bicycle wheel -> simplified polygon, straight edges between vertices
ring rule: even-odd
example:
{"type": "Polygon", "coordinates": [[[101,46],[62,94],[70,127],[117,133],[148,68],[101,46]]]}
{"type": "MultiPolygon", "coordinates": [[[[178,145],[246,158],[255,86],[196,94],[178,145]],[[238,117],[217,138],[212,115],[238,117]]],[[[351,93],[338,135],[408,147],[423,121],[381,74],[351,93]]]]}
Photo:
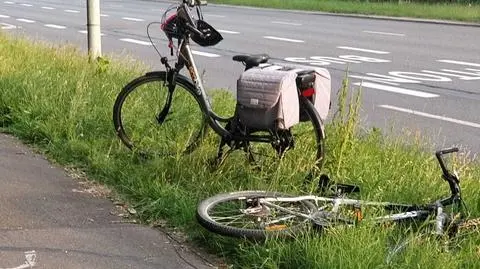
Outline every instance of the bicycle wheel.
{"type": "Polygon", "coordinates": [[[290,213],[289,212],[294,212],[310,215],[316,208],[314,204],[308,201],[286,202],[272,201],[276,206],[281,207],[288,211],[283,211],[276,208],[263,205],[258,202],[258,198],[273,198],[288,197],[288,195],[274,192],[256,191],[242,191],[237,192],[221,194],[214,196],[202,201],[197,208],[197,219],[202,226],[212,232],[227,236],[245,238],[255,240],[263,240],[269,235],[282,237],[291,236],[295,233],[303,229],[310,224],[310,220],[290,213]]]}
{"type": "Polygon", "coordinates": [[[184,76],[177,75],[175,90],[170,91],[166,81],[166,72],[154,72],[140,77],[127,84],[118,95],[113,110],[113,120],[115,129],[122,142],[129,148],[142,154],[171,155],[193,151],[200,143],[207,131],[208,127],[205,116],[202,111],[200,104],[194,93],[194,86],[184,76]]]}
{"type": "Polygon", "coordinates": [[[295,176],[303,180],[314,171],[318,171],[322,163],[324,155],[324,137],[323,126],[319,116],[312,103],[305,98],[300,97],[300,111],[304,116],[304,120],[293,126],[288,130],[279,130],[278,135],[277,144],[260,143],[250,142],[250,151],[253,159],[258,166],[267,169],[270,165],[273,170],[283,174],[291,174],[291,171],[296,171],[295,176]]]}

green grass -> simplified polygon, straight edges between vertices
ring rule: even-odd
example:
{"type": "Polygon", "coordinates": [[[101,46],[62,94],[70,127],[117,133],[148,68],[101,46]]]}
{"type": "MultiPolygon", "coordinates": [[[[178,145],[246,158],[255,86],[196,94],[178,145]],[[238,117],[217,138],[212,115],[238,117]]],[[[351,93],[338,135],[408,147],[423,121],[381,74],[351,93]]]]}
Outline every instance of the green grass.
{"type": "Polygon", "coordinates": [[[471,22],[480,22],[480,4],[442,3],[416,3],[408,1],[388,2],[365,1],[339,0],[294,0],[290,1],[278,0],[268,0],[264,1],[252,0],[212,0],[208,2],[215,3],[272,8],[285,9],[315,11],[319,11],[339,13],[375,15],[435,19],[471,22]]]}
{"type": "MultiPolygon", "coordinates": [[[[394,227],[377,228],[362,224],[358,229],[331,230],[321,235],[309,231],[294,240],[268,240],[264,245],[212,235],[199,227],[194,217],[196,206],[200,200],[219,192],[252,189],[261,189],[300,193],[306,193],[314,189],[315,181],[305,185],[304,178],[294,172],[303,168],[301,163],[290,163],[290,169],[276,169],[284,164],[275,163],[259,172],[247,164],[242,154],[233,155],[217,170],[208,169],[207,160],[214,156],[218,138],[212,132],[203,145],[192,155],[141,160],[125,148],[115,135],[111,118],[112,108],[116,95],[126,83],[143,72],[144,68],[132,61],[115,62],[105,65],[92,64],[74,48],[48,47],[0,35],[0,129],[17,136],[36,147],[58,163],[79,168],[85,171],[90,178],[112,187],[136,208],[142,221],[149,223],[165,218],[171,226],[179,227],[190,239],[239,268],[480,268],[479,249],[480,236],[477,232],[458,244],[461,248],[445,250],[441,241],[426,239],[415,239],[417,234],[411,231],[406,235],[414,240],[404,253],[387,265],[384,261],[392,240],[401,233],[394,227]]],[[[327,155],[323,171],[347,183],[359,184],[362,188],[362,198],[418,203],[429,201],[449,192],[439,176],[440,172],[433,155],[432,146],[413,136],[402,139],[385,137],[376,129],[360,130],[358,112],[361,94],[345,85],[338,95],[340,107],[333,109],[337,116],[327,127],[327,155]]],[[[462,178],[463,194],[473,216],[480,216],[479,164],[461,154],[454,163],[462,178]]],[[[225,92],[218,92],[214,99],[215,110],[226,116],[235,104],[233,98],[225,92]]]]}

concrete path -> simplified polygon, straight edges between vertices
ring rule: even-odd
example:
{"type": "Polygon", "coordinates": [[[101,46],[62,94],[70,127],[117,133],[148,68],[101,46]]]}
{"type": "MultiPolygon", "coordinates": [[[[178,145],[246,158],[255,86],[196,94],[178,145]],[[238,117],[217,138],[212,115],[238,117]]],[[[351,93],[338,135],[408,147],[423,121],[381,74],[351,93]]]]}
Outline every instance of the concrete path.
{"type": "Polygon", "coordinates": [[[208,262],[187,247],[178,243],[162,231],[141,225],[129,223],[125,223],[125,219],[119,216],[118,208],[111,201],[95,192],[88,186],[68,176],[65,170],[50,163],[10,136],[0,134],[0,269],[46,268],[51,269],[72,269],[83,268],[87,269],[156,268],[211,268],[208,262]]]}

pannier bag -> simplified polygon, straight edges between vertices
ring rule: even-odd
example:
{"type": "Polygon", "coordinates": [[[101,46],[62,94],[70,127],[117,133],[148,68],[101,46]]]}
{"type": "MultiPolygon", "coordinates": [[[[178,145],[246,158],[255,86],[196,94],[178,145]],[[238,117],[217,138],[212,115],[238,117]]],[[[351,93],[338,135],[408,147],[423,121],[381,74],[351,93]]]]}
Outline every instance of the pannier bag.
{"type": "Polygon", "coordinates": [[[325,121],[331,106],[331,77],[329,71],[324,68],[313,67],[301,65],[289,64],[265,64],[261,66],[265,69],[271,69],[288,71],[297,73],[297,86],[299,93],[306,97],[313,103],[322,121],[325,121]],[[312,84],[308,83],[302,84],[301,77],[308,78],[310,74],[315,76],[312,84]]]}
{"type": "Polygon", "coordinates": [[[255,68],[252,68],[244,72],[237,81],[237,115],[240,120],[246,127],[261,130],[288,129],[300,121],[305,121],[309,119],[305,114],[300,112],[298,95],[301,94],[312,102],[320,117],[324,121],[326,120],[330,107],[331,79],[330,74],[325,68],[313,68],[306,66],[286,64],[273,64],[267,63],[255,68]]]}
{"type": "Polygon", "coordinates": [[[237,81],[237,102],[236,113],[241,123],[249,129],[264,130],[288,129],[299,122],[299,103],[295,80],[297,76],[295,72],[288,72],[277,70],[273,70],[262,68],[251,68],[243,73],[237,81]]]}

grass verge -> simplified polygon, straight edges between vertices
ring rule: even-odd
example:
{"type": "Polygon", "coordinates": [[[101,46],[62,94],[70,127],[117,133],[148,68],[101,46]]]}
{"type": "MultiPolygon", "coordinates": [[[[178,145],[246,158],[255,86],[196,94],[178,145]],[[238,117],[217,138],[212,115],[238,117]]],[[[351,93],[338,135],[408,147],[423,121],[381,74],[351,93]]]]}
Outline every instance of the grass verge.
{"type": "Polygon", "coordinates": [[[282,9],[316,11],[320,11],[336,13],[342,13],[404,17],[433,19],[472,22],[480,22],[480,4],[444,3],[417,3],[409,1],[388,2],[337,0],[296,0],[292,1],[274,0],[263,1],[251,0],[210,0],[209,2],[214,3],[236,5],[259,7],[264,7],[282,9]]]}
{"type": "MultiPolygon", "coordinates": [[[[276,190],[291,193],[307,192],[313,189],[315,182],[305,187],[304,179],[274,168],[258,171],[248,166],[241,155],[233,156],[220,168],[213,171],[207,167],[206,160],[211,157],[219,140],[212,133],[203,145],[192,155],[140,160],[123,146],[116,137],[112,126],[111,115],[114,99],[124,85],[143,71],[141,67],[129,68],[135,64],[130,62],[103,64],[91,63],[74,48],[48,47],[0,35],[0,125],[3,131],[11,133],[32,144],[58,163],[83,169],[92,179],[111,186],[134,205],[141,219],[147,224],[165,218],[170,225],[181,228],[191,240],[203,245],[235,266],[241,268],[480,268],[479,249],[480,236],[477,232],[458,243],[459,248],[449,248],[447,252],[440,240],[417,238],[417,233],[407,230],[405,235],[413,240],[405,252],[387,264],[385,259],[392,240],[398,233],[394,226],[380,229],[366,225],[355,229],[329,231],[321,236],[313,232],[307,232],[294,240],[268,240],[264,245],[212,235],[199,227],[194,218],[196,206],[199,200],[220,192],[248,189],[276,190]]],[[[324,171],[345,182],[359,184],[362,188],[363,198],[418,203],[432,200],[448,192],[448,188],[439,177],[440,173],[430,147],[414,136],[404,140],[386,138],[377,129],[365,130],[359,134],[358,117],[360,94],[350,100],[346,83],[339,95],[339,103],[334,120],[327,127],[327,155],[324,171]]],[[[480,216],[479,165],[461,154],[454,163],[462,178],[463,193],[472,215],[480,216]]],[[[214,99],[215,108],[222,114],[228,114],[235,102],[228,93],[217,93],[214,99]]],[[[303,169],[300,163],[293,171],[303,169]]]]}

